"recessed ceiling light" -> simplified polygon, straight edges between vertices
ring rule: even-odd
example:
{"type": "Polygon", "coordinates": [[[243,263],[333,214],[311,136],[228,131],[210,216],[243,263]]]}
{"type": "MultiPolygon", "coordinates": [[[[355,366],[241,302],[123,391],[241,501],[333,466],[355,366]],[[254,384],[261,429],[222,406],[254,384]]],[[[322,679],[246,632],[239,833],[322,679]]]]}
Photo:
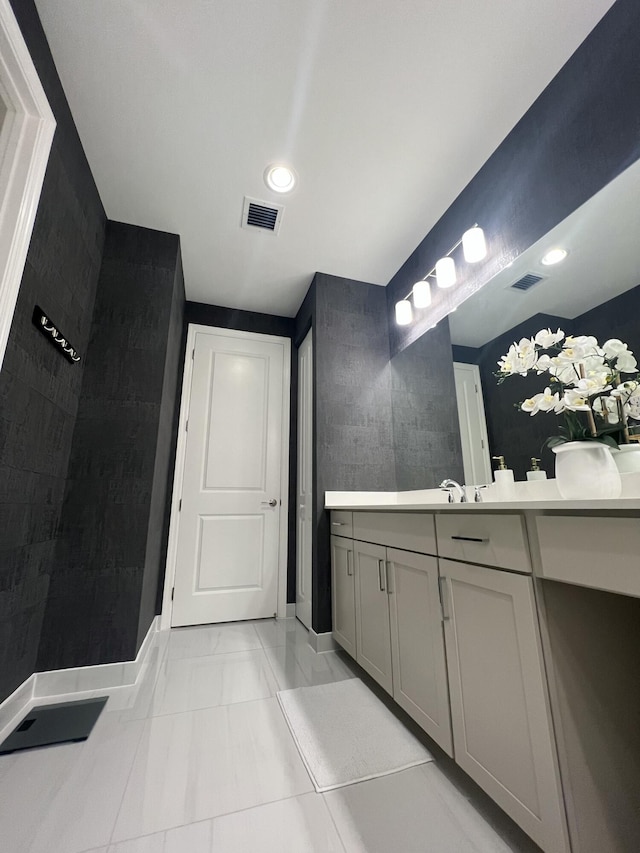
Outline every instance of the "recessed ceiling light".
{"type": "Polygon", "coordinates": [[[295,173],[290,167],[280,164],[271,164],[266,169],[264,175],[265,182],[268,188],[275,192],[282,193],[290,192],[294,187],[296,183],[296,177],[295,173]]]}
{"type": "Polygon", "coordinates": [[[560,248],[554,248],[546,253],[541,260],[542,265],[553,265],[558,263],[562,261],[566,258],[568,253],[567,250],[560,248]]]}

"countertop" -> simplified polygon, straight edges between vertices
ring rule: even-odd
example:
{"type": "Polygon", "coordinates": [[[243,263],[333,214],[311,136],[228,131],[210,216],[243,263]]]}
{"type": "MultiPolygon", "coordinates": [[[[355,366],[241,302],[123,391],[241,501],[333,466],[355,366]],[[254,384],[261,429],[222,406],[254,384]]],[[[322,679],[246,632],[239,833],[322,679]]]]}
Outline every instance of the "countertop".
{"type": "MultiPolygon", "coordinates": [[[[554,480],[514,483],[511,493],[508,497],[498,491],[498,487],[494,484],[482,490],[483,502],[447,503],[447,493],[438,489],[430,489],[399,492],[353,491],[325,491],[325,508],[337,510],[408,511],[454,511],[459,512],[537,510],[576,511],[629,511],[640,510],[640,474],[622,474],[623,492],[621,497],[614,499],[565,500],[561,497],[554,480]]],[[[468,490],[473,497],[473,486],[468,490]]]]}

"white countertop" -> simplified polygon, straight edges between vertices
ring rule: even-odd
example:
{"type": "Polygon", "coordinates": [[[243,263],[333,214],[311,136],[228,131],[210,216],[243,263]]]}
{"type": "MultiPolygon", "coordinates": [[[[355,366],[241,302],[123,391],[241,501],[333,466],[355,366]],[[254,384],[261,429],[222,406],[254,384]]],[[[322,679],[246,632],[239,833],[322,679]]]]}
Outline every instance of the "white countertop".
{"type": "MultiPolygon", "coordinates": [[[[568,500],[561,498],[554,480],[514,483],[511,493],[507,496],[494,484],[482,490],[482,503],[447,503],[447,493],[438,489],[431,489],[397,492],[355,491],[325,491],[325,508],[339,510],[361,510],[448,511],[461,511],[465,512],[482,511],[539,510],[600,510],[640,510],[640,474],[622,474],[623,492],[621,498],[611,499],[568,500]]],[[[468,488],[469,495],[473,498],[473,487],[468,488]]]]}

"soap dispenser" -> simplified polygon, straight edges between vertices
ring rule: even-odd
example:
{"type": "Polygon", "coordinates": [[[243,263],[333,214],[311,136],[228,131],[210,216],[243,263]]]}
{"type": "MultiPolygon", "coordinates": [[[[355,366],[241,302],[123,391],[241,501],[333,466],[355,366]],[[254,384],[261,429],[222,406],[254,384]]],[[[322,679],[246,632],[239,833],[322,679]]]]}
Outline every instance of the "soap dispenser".
{"type": "Polygon", "coordinates": [[[514,477],[513,470],[507,468],[504,456],[494,456],[493,459],[498,462],[498,467],[494,472],[494,480],[497,487],[499,496],[503,499],[513,497],[514,485],[514,477]]]}
{"type": "Polygon", "coordinates": [[[539,466],[540,459],[531,456],[531,469],[527,471],[526,476],[528,481],[542,480],[546,480],[547,476],[546,472],[540,469],[539,466]]]}

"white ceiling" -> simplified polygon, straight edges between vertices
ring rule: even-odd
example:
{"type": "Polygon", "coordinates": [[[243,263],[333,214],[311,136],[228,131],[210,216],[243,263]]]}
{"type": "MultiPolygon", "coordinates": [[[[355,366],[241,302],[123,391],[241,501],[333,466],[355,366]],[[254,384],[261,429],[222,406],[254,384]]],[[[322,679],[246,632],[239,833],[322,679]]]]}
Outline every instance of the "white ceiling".
{"type": "Polygon", "coordinates": [[[640,247],[638,241],[640,231],[640,159],[515,260],[510,267],[503,270],[450,315],[451,343],[473,347],[481,346],[539,312],[572,319],[640,284],[640,247]],[[569,253],[563,262],[552,267],[541,265],[540,260],[548,250],[555,247],[565,248],[569,253]],[[526,292],[513,291],[510,286],[529,272],[545,278],[526,292]]]}
{"type": "Polygon", "coordinates": [[[385,285],[614,1],[605,0],[485,0],[467,3],[450,0],[35,0],[108,217],[181,235],[188,299],[293,317],[316,270],[385,285]],[[240,229],[243,196],[282,204],[283,198],[266,189],[262,176],[267,163],[289,161],[300,175],[298,188],[283,200],[286,207],[279,235],[240,229]]]}

